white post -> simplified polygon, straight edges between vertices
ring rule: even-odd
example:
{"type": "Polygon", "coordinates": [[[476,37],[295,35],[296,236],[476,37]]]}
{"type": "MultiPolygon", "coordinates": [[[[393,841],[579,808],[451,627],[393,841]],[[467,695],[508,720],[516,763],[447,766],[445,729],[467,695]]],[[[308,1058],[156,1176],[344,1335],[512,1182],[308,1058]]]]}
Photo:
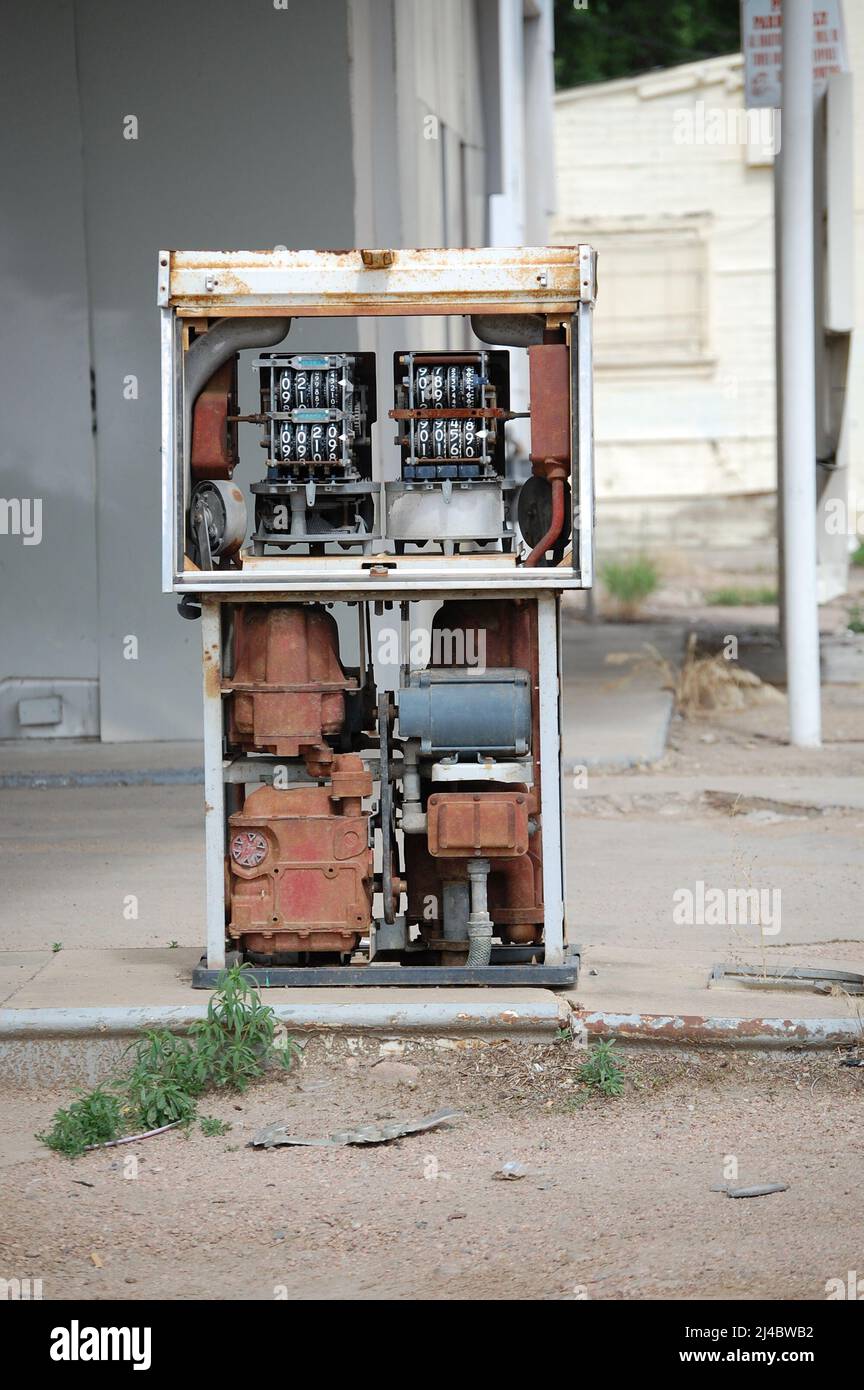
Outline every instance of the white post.
{"type": "Polygon", "coordinates": [[[538,598],[539,707],[541,819],[543,871],[545,965],[561,965],[564,959],[563,844],[561,777],[561,735],[559,717],[559,598],[553,593],[543,593],[538,598]]]}
{"type": "Polygon", "coordinates": [[[205,598],[202,604],[201,622],[203,651],[205,844],[205,882],[206,960],[208,969],[223,969],[225,965],[225,813],[223,767],[223,719],[221,686],[222,672],[221,609],[219,600],[205,598]]]}
{"type": "Polygon", "coordinates": [[[821,741],[820,668],[816,568],[816,537],[813,174],[814,100],[813,89],[813,13],[811,0],[787,0],[783,8],[782,140],[781,237],[782,429],[783,451],[782,506],[786,656],[790,741],[799,747],[819,747],[821,741]]]}

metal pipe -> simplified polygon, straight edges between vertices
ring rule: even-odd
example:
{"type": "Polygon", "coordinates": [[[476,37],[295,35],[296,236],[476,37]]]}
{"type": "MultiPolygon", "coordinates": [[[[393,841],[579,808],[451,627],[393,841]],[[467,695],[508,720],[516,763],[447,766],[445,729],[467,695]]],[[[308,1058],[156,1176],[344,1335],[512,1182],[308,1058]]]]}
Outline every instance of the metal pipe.
{"type": "Polygon", "coordinates": [[[801,1],[784,6],[782,37],[782,109],[784,154],[781,193],[781,376],[783,461],[782,496],[784,611],[790,742],[798,747],[818,747],[821,743],[820,669],[817,593],[816,512],[815,334],[813,192],[814,96],[812,60],[813,27],[812,6],[801,1]]]}
{"type": "MultiPolygon", "coordinates": [[[[566,1022],[571,1010],[549,990],[508,990],[500,992],[456,989],[430,992],[435,997],[419,998],[414,990],[393,988],[370,993],[360,990],[349,992],[355,997],[321,998],[322,991],[312,990],[307,998],[289,1003],[275,1002],[271,1005],[278,1020],[291,1031],[356,1035],[364,1031],[394,1035],[464,1036],[491,1034],[549,1040],[566,1022]]],[[[207,1003],[169,1006],[0,1009],[0,1043],[45,1039],[130,1037],[145,1029],[164,1028],[180,1032],[206,1017],[207,1003]]]]}
{"type": "Polygon", "coordinates": [[[467,967],[485,967],[490,964],[492,943],[492,923],[488,911],[487,887],[490,864],[488,859],[479,858],[470,860],[467,865],[470,887],[471,909],[468,921],[468,929],[469,949],[467,961],[467,967]]]}
{"type": "Polygon", "coordinates": [[[581,1030],[591,1038],[615,1038],[623,1042],[701,1047],[726,1046],[756,1048],[828,1048],[857,1045],[862,1037],[858,1019],[827,1018],[770,1018],[712,1017],[574,1010],[570,1026],[576,1035],[581,1030]]]}
{"type": "Polygon", "coordinates": [[[551,481],[552,497],[552,517],[549,529],[541,540],[530,553],[525,562],[526,567],[536,566],[558,539],[563,529],[565,516],[565,501],[564,478],[555,476],[551,481]]]}
{"type": "Polygon", "coordinates": [[[542,343],[546,324],[544,315],[516,314],[508,315],[472,315],[470,319],[472,333],[481,341],[488,344],[509,347],[525,347],[542,343]]]}
{"type": "Polygon", "coordinates": [[[283,341],[290,330],[291,317],[265,318],[227,318],[220,320],[205,333],[194,339],[185,356],[184,367],[184,508],[188,509],[191,493],[191,456],[193,411],[197,398],[214,373],[236,352],[244,349],[273,347],[283,341]]]}

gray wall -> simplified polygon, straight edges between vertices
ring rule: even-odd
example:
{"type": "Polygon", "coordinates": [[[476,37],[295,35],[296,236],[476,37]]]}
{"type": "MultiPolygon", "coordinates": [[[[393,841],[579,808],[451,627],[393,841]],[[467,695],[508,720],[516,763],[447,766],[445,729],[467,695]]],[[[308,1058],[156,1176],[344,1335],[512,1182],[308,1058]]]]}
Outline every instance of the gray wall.
{"type": "MultiPolygon", "coordinates": [[[[0,533],[0,682],[22,677],[62,677],[95,682],[98,672],[97,587],[93,435],[91,427],[89,334],[81,178],[81,145],[71,6],[59,0],[37,5],[3,5],[4,41],[0,48],[0,107],[3,135],[0,145],[0,443],[0,497],[6,500],[42,499],[42,544],[25,545],[20,535],[0,533]]],[[[0,685],[3,712],[16,724],[17,697],[0,685]]]]}
{"type": "MultiPolygon", "coordinates": [[[[108,0],[50,0],[37,6],[22,0],[5,0],[7,42],[5,219],[0,236],[5,265],[0,285],[10,305],[0,321],[3,386],[3,490],[44,497],[45,538],[40,546],[23,547],[19,537],[0,536],[2,651],[0,676],[96,674],[100,677],[102,738],[108,740],[194,738],[200,731],[199,628],[178,618],[173,599],[160,593],[159,330],[155,293],[158,248],[353,245],[353,186],[345,0],[322,0],[280,8],[224,0],[151,0],[139,6],[108,0]],[[97,419],[95,518],[86,309],[88,294],[97,419]],[[138,638],[138,661],[124,659],[124,637],[138,638]],[[124,139],[124,117],[138,118],[138,140],[124,139]],[[124,399],[124,378],[138,378],[138,399],[124,399]]],[[[322,329],[292,332],[292,345],[325,346],[322,329]]],[[[242,477],[251,482],[261,452],[249,438],[242,477]]],[[[254,381],[243,362],[244,406],[253,406],[254,381]]],[[[339,346],[356,347],[356,329],[338,326],[339,346]]]]}

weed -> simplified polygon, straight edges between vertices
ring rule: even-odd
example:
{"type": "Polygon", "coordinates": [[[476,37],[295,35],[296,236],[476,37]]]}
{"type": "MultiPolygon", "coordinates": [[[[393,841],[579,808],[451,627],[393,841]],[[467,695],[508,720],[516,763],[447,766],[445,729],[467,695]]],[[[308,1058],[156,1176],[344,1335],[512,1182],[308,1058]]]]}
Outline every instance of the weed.
{"type": "Polygon", "coordinates": [[[51,948],[53,953],[59,953],[62,949],[62,942],[53,942],[51,948]]]}
{"type": "MultiPolygon", "coordinates": [[[[75,1157],[89,1148],[129,1134],[173,1124],[188,1125],[195,1116],[197,1100],[208,1088],[224,1088],[241,1091],[273,1064],[289,1069],[297,1050],[294,1040],[283,1036],[272,1008],[262,1004],[257,986],[240,965],[223,972],[209,1003],[206,1018],[191,1027],[187,1036],[179,1037],[167,1030],[145,1030],[125,1053],[126,1068],[102,1087],[82,1096],[67,1109],[56,1112],[50,1131],[36,1136],[55,1150],[75,1157]]],[[[210,1134],[225,1132],[211,1127],[222,1122],[204,1116],[201,1129],[210,1134]]]]}
{"type": "Polygon", "coordinates": [[[849,612],[847,620],[847,627],[849,631],[858,634],[864,633],[864,617],[862,617],[862,611],[860,605],[854,605],[849,612]]]}
{"type": "Polygon", "coordinates": [[[772,587],[742,588],[731,586],[713,591],[705,595],[705,601],[707,605],[730,607],[758,605],[773,605],[777,603],[778,597],[777,589],[772,587]]]}
{"type": "Polygon", "coordinates": [[[864,567],[864,541],[861,541],[851,556],[851,562],[853,566],[860,567],[864,567]]]}
{"type": "Polygon", "coordinates": [[[646,557],[636,557],[632,559],[608,563],[602,567],[601,575],[604,585],[611,597],[617,600],[623,613],[628,616],[634,615],[639,606],[658,586],[660,578],[656,565],[646,557]]]}
{"type": "Polygon", "coordinates": [[[618,1096],[624,1089],[624,1059],[614,1048],[615,1038],[608,1041],[597,1042],[592,1048],[588,1060],[579,1068],[578,1077],[585,1086],[606,1096],[618,1096]]]}
{"type": "Polygon", "coordinates": [[[78,1156],[92,1145],[108,1142],[120,1136],[123,1130],[124,1120],[119,1096],[104,1088],[97,1088],[75,1101],[66,1109],[60,1109],[54,1115],[51,1129],[35,1136],[53,1150],[64,1153],[71,1157],[78,1156]]]}
{"type": "Polygon", "coordinates": [[[216,1117],[212,1116],[201,1116],[199,1123],[203,1134],[208,1137],[218,1137],[227,1134],[231,1128],[231,1124],[216,1117]]]}

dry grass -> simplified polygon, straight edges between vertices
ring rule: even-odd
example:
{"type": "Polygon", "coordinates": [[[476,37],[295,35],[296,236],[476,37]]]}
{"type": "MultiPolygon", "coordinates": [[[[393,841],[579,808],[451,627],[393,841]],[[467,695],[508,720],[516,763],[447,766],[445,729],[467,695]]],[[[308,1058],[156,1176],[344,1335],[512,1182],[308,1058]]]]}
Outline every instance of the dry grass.
{"type": "Polygon", "coordinates": [[[675,685],[676,708],[684,718],[692,718],[717,711],[742,709],[765,703],[782,703],[784,698],[777,688],[763,681],[754,673],[725,658],[722,653],[704,657],[696,655],[696,633],[690,633],[685,659],[675,685]]]}
{"type": "Polygon", "coordinates": [[[685,718],[691,719],[721,711],[733,711],[771,703],[782,703],[785,697],[776,687],[764,682],[755,674],[719,653],[709,656],[697,656],[697,634],[691,632],[680,673],[652,644],[645,643],[640,652],[611,652],[604,657],[607,665],[628,667],[624,675],[607,683],[606,688],[612,690],[627,684],[641,671],[649,668],[662,672],[665,687],[674,693],[677,712],[685,718]]]}

